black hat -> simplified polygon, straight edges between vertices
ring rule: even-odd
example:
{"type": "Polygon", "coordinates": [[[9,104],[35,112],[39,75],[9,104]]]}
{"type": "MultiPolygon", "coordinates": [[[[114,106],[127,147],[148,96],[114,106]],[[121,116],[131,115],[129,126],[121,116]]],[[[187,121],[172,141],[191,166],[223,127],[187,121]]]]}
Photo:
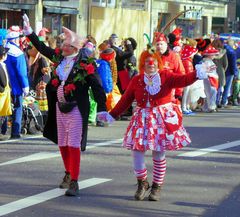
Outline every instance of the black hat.
{"type": "Polygon", "coordinates": [[[111,34],[110,38],[115,39],[113,38],[118,38],[117,34],[113,33],[114,34],[111,34]]]}
{"type": "Polygon", "coordinates": [[[8,52],[9,48],[6,48],[1,45],[0,46],[0,56],[2,56],[8,52]]]}
{"type": "Polygon", "coordinates": [[[197,49],[200,51],[204,51],[208,46],[209,45],[211,44],[211,40],[207,38],[203,39],[202,38],[198,38],[194,40],[198,41],[197,42],[197,49]]]}
{"type": "Polygon", "coordinates": [[[176,40],[177,39],[175,34],[171,33],[168,34],[169,44],[173,45],[173,44],[176,40]]]}
{"type": "Polygon", "coordinates": [[[127,38],[127,41],[128,39],[131,43],[133,49],[134,51],[137,47],[137,43],[135,39],[131,37],[127,38]]]}

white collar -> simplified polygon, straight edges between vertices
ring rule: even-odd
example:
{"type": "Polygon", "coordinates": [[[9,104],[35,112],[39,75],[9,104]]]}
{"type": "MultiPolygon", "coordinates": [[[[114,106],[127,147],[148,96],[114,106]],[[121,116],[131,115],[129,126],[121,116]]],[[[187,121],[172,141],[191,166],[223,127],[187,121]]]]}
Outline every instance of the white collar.
{"type": "Polygon", "coordinates": [[[78,53],[74,53],[74,54],[64,57],[63,61],[61,61],[61,62],[58,66],[56,70],[58,77],[59,75],[60,80],[65,81],[66,81],[70,73],[75,62],[74,58],[78,55],[78,53]]]}
{"type": "Polygon", "coordinates": [[[160,91],[161,87],[161,78],[159,73],[157,72],[153,73],[150,74],[144,73],[144,82],[146,86],[146,90],[150,95],[154,95],[158,93],[160,91]]]}
{"type": "Polygon", "coordinates": [[[150,77],[158,73],[159,72],[148,73],[144,72],[144,76],[145,75],[148,77],[150,77]]]}

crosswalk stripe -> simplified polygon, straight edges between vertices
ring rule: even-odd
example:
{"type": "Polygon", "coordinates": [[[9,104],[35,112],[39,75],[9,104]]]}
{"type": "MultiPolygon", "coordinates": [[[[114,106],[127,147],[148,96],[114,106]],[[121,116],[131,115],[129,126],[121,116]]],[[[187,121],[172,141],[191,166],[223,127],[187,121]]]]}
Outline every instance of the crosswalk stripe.
{"type": "Polygon", "coordinates": [[[103,146],[108,146],[114,144],[122,143],[123,139],[115,139],[117,140],[112,140],[104,142],[98,143],[96,143],[92,145],[87,146],[87,150],[90,149],[103,146]]]}
{"type": "Polygon", "coordinates": [[[0,144],[11,143],[16,142],[14,141],[24,140],[28,140],[38,138],[45,138],[41,135],[35,135],[33,136],[23,137],[19,139],[9,139],[11,140],[0,141],[0,144]]]}
{"type": "Polygon", "coordinates": [[[27,162],[41,160],[57,157],[60,157],[60,153],[58,152],[50,153],[52,152],[39,152],[41,153],[36,153],[23,157],[12,160],[6,162],[0,163],[0,166],[4,166],[14,164],[27,162]]]}
{"type": "MultiPolygon", "coordinates": [[[[66,189],[54,188],[56,189],[54,189],[44,192],[31,196],[25,198],[0,206],[0,216],[1,216],[20,210],[37,204],[42,203],[48,200],[56,198],[65,194],[66,189]]],[[[79,188],[80,190],[110,181],[111,181],[111,179],[97,178],[93,178],[89,179],[78,182],[79,184],[79,188]]]]}
{"type": "Polygon", "coordinates": [[[222,150],[227,149],[238,146],[240,146],[240,140],[236,140],[238,141],[235,141],[223,144],[210,147],[204,149],[200,149],[195,151],[186,152],[178,155],[178,156],[185,157],[195,157],[203,155],[210,153],[215,152],[222,150]]]}
{"type": "MultiPolygon", "coordinates": [[[[38,152],[40,153],[36,153],[23,157],[12,160],[6,162],[0,163],[0,166],[4,166],[14,164],[27,162],[41,160],[53,158],[58,157],[60,157],[60,153],[58,152],[38,152]]],[[[108,146],[114,144],[121,143],[122,141],[122,139],[115,139],[117,140],[106,141],[108,142],[95,143],[87,146],[87,150],[90,149],[97,148],[95,147],[108,146]]]]}

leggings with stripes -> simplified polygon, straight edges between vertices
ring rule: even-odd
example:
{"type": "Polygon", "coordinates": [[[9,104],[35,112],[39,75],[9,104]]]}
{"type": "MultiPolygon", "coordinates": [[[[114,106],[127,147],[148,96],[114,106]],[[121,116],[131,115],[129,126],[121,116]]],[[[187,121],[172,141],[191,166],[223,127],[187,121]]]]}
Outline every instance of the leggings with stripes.
{"type": "MultiPolygon", "coordinates": [[[[163,185],[164,181],[165,174],[166,170],[166,163],[165,152],[162,152],[152,151],[153,171],[153,182],[159,185],[163,185]]],[[[147,179],[147,168],[146,168],[144,156],[145,156],[145,152],[134,150],[132,150],[133,161],[134,171],[135,175],[137,179],[143,180],[147,179]]]]}

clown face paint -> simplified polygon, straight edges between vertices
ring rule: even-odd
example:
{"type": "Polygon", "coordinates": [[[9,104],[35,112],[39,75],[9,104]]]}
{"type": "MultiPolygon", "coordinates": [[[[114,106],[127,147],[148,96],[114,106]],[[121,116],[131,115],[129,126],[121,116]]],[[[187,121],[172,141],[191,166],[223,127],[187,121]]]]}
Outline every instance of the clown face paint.
{"type": "Polygon", "coordinates": [[[150,74],[155,72],[159,69],[157,67],[158,65],[157,60],[151,57],[148,57],[145,61],[144,70],[145,68],[145,73],[150,74]]]}

